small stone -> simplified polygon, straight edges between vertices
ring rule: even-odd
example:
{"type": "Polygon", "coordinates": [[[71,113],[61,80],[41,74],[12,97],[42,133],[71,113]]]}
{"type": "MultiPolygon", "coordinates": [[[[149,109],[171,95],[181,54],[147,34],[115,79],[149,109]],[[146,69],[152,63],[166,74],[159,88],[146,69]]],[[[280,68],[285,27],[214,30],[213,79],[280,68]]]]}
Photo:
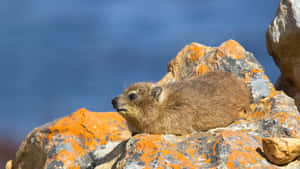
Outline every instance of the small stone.
{"type": "Polygon", "coordinates": [[[13,162],[14,161],[10,160],[6,163],[5,169],[13,169],[13,162]]]}
{"type": "Polygon", "coordinates": [[[300,156],[300,139],[298,138],[263,138],[262,142],[263,146],[264,154],[271,162],[278,165],[282,165],[287,164],[295,159],[300,156]]]}

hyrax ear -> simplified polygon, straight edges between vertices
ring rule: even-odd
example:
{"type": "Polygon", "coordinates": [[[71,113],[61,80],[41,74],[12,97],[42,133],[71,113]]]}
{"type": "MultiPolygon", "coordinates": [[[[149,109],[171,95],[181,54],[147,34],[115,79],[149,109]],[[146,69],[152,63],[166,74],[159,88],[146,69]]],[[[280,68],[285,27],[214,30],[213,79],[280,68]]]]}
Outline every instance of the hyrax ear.
{"type": "Polygon", "coordinates": [[[153,88],[152,89],[151,94],[153,98],[158,100],[158,99],[161,94],[163,89],[161,88],[163,87],[157,86],[153,88]]]}

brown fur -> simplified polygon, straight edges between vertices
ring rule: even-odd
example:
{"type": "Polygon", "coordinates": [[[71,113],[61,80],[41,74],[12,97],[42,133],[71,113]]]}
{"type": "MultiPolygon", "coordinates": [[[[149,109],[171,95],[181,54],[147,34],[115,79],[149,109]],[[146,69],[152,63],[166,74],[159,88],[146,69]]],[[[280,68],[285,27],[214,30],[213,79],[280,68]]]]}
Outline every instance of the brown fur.
{"type": "Polygon", "coordinates": [[[210,72],[202,76],[187,80],[180,81],[160,86],[162,87],[162,91],[158,97],[151,95],[152,89],[158,85],[154,83],[146,83],[142,82],[133,84],[125,90],[123,94],[113,100],[113,106],[126,118],[129,127],[132,132],[143,132],[157,134],[174,134],[179,135],[191,133],[197,131],[203,131],[218,127],[223,127],[227,126],[235,120],[240,118],[239,113],[244,111],[249,106],[251,98],[249,90],[245,84],[233,74],[226,72],[210,72]],[[131,93],[135,93],[138,97],[131,101],[128,96],[131,93]]]}

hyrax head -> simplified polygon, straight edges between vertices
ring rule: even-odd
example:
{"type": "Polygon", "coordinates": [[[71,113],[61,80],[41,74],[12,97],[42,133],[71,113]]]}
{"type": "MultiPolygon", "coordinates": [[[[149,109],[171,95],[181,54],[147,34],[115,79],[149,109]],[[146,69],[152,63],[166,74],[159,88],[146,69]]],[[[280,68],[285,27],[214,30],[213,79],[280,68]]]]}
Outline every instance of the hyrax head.
{"type": "Polygon", "coordinates": [[[161,101],[163,89],[159,86],[154,84],[155,83],[146,83],[140,82],[142,83],[137,83],[133,84],[126,89],[125,90],[120,96],[116,97],[112,100],[112,104],[115,109],[124,117],[127,119],[125,120],[135,123],[143,123],[144,120],[151,121],[150,119],[156,118],[157,114],[158,113],[154,110],[157,105],[161,101]]]}

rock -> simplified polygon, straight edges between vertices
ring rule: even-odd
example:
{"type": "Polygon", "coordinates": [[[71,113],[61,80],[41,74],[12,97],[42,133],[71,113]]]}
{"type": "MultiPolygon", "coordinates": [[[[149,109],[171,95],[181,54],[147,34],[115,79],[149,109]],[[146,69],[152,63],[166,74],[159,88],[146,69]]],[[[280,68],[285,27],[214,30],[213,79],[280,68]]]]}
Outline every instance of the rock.
{"type": "Polygon", "coordinates": [[[13,163],[12,160],[9,160],[6,164],[5,169],[12,169],[12,167],[13,163]]]}
{"type": "MultiPolygon", "coordinates": [[[[275,89],[266,75],[262,67],[251,53],[246,51],[239,43],[233,40],[229,40],[217,47],[209,47],[196,43],[185,46],[168,65],[168,72],[158,83],[171,83],[175,81],[202,75],[209,71],[221,70],[234,73],[249,86],[252,94],[253,103],[242,119],[236,121],[227,127],[214,129],[204,132],[199,132],[184,136],[139,134],[132,137],[126,126],[125,120],[116,113],[95,113],[82,109],[72,114],[72,115],[47,124],[34,130],[21,145],[14,164],[18,169],[25,168],[64,168],[102,169],[107,168],[154,168],[158,169],[163,168],[280,168],[266,159],[263,152],[262,139],[266,137],[279,137],[300,138],[300,116],[293,99],[282,92],[275,89]]],[[[296,160],[281,168],[289,169],[300,168],[300,161],[296,160]]]]}
{"type": "MultiPolygon", "coordinates": [[[[237,74],[251,89],[254,102],[244,120],[237,121],[226,128],[211,130],[207,132],[201,132],[190,135],[183,138],[174,136],[170,137],[159,135],[149,135],[141,134],[131,138],[127,144],[124,159],[118,162],[118,168],[205,168],[273,168],[278,168],[266,160],[262,150],[261,139],[265,137],[275,136],[288,137],[300,137],[300,129],[298,126],[300,122],[299,112],[294,104],[294,100],[289,97],[282,92],[276,91],[265,74],[262,67],[251,53],[246,51],[240,44],[233,40],[229,40],[215,48],[193,43],[183,48],[173,60],[169,63],[168,68],[169,72],[158,82],[159,84],[168,83],[187,78],[204,74],[209,71],[219,70],[228,71],[237,74]]],[[[300,163],[296,162],[285,167],[288,168],[293,165],[300,167],[300,163]]]]}
{"type": "Polygon", "coordinates": [[[276,89],[284,90],[287,94],[295,99],[299,110],[300,110],[300,50],[299,46],[300,40],[300,2],[296,0],[281,0],[275,16],[266,33],[266,45],[269,53],[273,58],[280,69],[282,74],[280,78],[277,81],[276,89]]]}
{"type": "Polygon", "coordinates": [[[267,163],[263,156],[255,150],[260,146],[258,138],[248,135],[247,130],[238,132],[225,129],[212,133],[197,133],[187,136],[183,139],[177,136],[149,135],[141,134],[143,135],[138,135],[130,139],[127,146],[125,159],[128,159],[120,162],[118,168],[123,168],[127,169],[136,168],[237,168],[241,167],[266,168],[272,168],[271,164],[267,163]]]}
{"type": "Polygon", "coordinates": [[[294,160],[298,157],[300,156],[300,138],[263,138],[262,142],[263,144],[263,148],[265,156],[272,162],[275,164],[282,165],[286,164],[294,160]]]}
{"type": "Polygon", "coordinates": [[[14,165],[14,169],[22,169],[43,168],[47,169],[64,168],[86,168],[91,165],[93,165],[94,158],[101,159],[105,162],[112,161],[111,166],[107,166],[107,168],[111,168],[114,160],[118,158],[118,154],[113,152],[120,148],[119,143],[128,139],[131,135],[127,127],[124,119],[117,113],[112,112],[100,113],[90,112],[84,109],[80,109],[71,115],[49,123],[33,130],[27,137],[20,147],[16,155],[16,159],[14,165]]]}

